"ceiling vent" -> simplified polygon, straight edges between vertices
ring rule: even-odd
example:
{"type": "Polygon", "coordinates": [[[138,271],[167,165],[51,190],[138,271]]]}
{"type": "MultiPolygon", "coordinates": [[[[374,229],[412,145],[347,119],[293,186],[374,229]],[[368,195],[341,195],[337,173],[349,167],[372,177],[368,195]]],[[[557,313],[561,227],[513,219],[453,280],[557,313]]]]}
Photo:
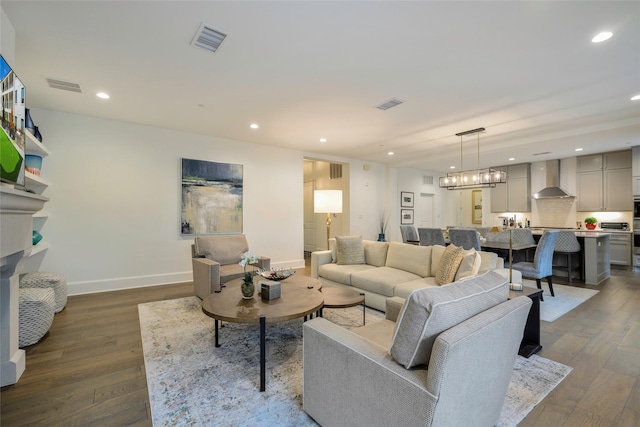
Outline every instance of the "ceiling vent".
{"type": "Polygon", "coordinates": [[[211,27],[206,25],[203,23],[198,30],[195,35],[190,45],[215,53],[227,36],[228,35],[211,27]]]}
{"type": "Polygon", "coordinates": [[[342,164],[330,163],[330,178],[331,180],[335,179],[339,179],[342,178],[342,164]]]}
{"type": "Polygon", "coordinates": [[[49,87],[62,90],[79,93],[82,93],[82,89],[78,83],[75,83],[52,78],[45,78],[49,87]]]}
{"type": "Polygon", "coordinates": [[[405,101],[395,98],[393,98],[383,103],[376,106],[374,107],[381,110],[387,110],[401,104],[405,102],[405,101]]]}

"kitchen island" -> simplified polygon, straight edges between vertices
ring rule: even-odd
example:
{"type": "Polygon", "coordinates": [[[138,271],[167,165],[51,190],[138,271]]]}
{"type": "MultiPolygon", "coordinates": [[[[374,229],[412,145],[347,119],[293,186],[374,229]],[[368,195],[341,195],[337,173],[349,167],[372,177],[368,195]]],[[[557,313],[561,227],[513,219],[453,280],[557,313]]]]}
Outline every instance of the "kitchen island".
{"type": "MultiPolygon", "coordinates": [[[[575,230],[574,232],[582,248],[581,253],[581,267],[583,270],[583,276],[586,284],[591,285],[596,285],[610,277],[610,243],[611,233],[599,231],[583,231],[575,230]]],[[[545,230],[541,229],[532,229],[533,234],[537,241],[545,230]]]]}

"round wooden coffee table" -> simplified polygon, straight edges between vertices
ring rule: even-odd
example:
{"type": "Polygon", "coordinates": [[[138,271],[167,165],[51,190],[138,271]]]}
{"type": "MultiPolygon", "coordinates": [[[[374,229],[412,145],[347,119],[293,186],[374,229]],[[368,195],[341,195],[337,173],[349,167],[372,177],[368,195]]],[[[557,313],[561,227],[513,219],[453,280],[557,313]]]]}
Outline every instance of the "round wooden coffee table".
{"type": "MultiPolygon", "coordinates": [[[[227,283],[220,293],[215,293],[210,295],[202,301],[202,312],[215,320],[215,346],[219,348],[219,321],[225,321],[235,323],[260,323],[260,391],[264,391],[266,379],[265,372],[266,358],[266,323],[276,323],[306,316],[320,310],[324,301],[322,293],[317,291],[314,287],[308,288],[302,285],[286,286],[286,281],[282,281],[280,298],[269,300],[264,300],[256,293],[252,299],[247,300],[242,297],[241,290],[242,279],[236,279],[227,283]]],[[[260,280],[256,277],[256,283],[260,280]]]]}
{"type": "MultiPolygon", "coordinates": [[[[364,303],[365,299],[365,294],[353,289],[334,287],[324,287],[321,291],[324,297],[324,301],[323,308],[344,308],[356,306],[362,304],[363,308],[363,326],[366,322],[365,315],[366,308],[364,303]]],[[[320,311],[320,316],[322,316],[322,308],[320,311]]]]}

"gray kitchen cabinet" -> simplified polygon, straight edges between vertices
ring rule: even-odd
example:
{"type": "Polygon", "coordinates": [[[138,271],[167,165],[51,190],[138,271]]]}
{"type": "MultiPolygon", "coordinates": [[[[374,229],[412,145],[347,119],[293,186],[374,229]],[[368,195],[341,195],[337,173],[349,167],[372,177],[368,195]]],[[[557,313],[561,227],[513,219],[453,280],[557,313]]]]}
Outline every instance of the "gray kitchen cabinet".
{"type": "Polygon", "coordinates": [[[524,163],[515,165],[496,167],[496,169],[507,171],[507,184],[497,184],[496,187],[491,189],[491,212],[497,213],[506,212],[530,212],[531,208],[530,187],[531,187],[530,176],[530,163],[524,163]]]}
{"type": "Polygon", "coordinates": [[[636,146],[632,148],[632,178],[633,196],[640,196],[640,146],[636,146]]]}
{"type": "Polygon", "coordinates": [[[631,233],[612,233],[610,240],[610,264],[615,265],[630,266],[632,261],[631,239],[631,233]]]}
{"type": "Polygon", "coordinates": [[[577,157],[577,211],[629,211],[633,209],[631,165],[630,151],[622,151],[577,157]]]}

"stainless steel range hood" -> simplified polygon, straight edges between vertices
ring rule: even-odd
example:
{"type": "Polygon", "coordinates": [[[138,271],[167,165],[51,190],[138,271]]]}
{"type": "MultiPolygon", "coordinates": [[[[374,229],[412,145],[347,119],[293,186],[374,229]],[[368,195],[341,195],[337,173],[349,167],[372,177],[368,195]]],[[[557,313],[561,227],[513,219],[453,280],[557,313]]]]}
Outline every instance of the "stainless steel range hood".
{"type": "Polygon", "coordinates": [[[546,187],[533,195],[532,198],[537,199],[549,199],[570,198],[574,197],[559,187],[560,177],[560,160],[550,160],[546,162],[546,187]]]}

